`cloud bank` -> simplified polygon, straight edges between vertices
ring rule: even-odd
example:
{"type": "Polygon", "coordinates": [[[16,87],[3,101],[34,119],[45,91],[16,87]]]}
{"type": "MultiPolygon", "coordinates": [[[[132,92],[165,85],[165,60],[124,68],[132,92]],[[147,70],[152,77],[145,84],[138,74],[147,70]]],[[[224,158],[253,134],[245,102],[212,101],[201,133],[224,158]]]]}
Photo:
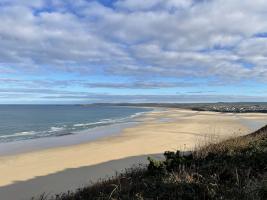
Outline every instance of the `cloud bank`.
{"type": "MultiPolygon", "coordinates": [[[[56,87],[64,87],[71,91],[76,90],[73,85],[81,91],[94,92],[98,89],[105,89],[107,93],[116,94],[108,89],[129,89],[129,91],[137,89],[150,90],[172,88],[178,91],[180,87],[189,88],[188,92],[198,91],[201,84],[210,87],[218,86],[233,87],[252,82],[248,89],[255,87],[259,90],[267,83],[267,8],[265,0],[125,0],[110,1],[61,0],[0,0],[0,77],[6,89],[14,87],[24,88],[35,87],[41,88],[56,87]]],[[[249,96],[251,95],[245,88],[240,96],[249,96]]],[[[207,92],[218,88],[207,88],[207,92]]]]}

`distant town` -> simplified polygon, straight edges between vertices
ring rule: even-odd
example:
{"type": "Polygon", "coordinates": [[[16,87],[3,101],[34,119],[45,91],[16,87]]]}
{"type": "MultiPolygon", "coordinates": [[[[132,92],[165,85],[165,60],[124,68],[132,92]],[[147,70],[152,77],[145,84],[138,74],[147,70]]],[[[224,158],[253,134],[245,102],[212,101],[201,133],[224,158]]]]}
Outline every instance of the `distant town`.
{"type": "Polygon", "coordinates": [[[267,103],[215,103],[217,104],[212,104],[200,105],[192,108],[192,110],[205,111],[223,112],[240,113],[249,113],[254,112],[263,113],[267,113],[267,103]]]}

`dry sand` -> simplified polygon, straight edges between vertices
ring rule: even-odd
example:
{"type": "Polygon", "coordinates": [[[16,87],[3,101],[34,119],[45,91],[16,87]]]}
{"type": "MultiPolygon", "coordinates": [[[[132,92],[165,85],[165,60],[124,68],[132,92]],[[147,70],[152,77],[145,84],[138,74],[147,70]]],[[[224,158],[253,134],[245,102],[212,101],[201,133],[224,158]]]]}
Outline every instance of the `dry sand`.
{"type": "MultiPolygon", "coordinates": [[[[72,168],[78,168],[95,165],[105,162],[113,160],[121,159],[133,156],[140,156],[150,154],[158,154],[168,150],[190,150],[208,140],[216,140],[238,135],[243,134],[247,134],[267,122],[267,114],[227,114],[211,112],[203,112],[175,109],[167,109],[160,111],[153,111],[142,116],[142,123],[134,127],[124,129],[121,134],[97,140],[97,141],[70,146],[54,148],[9,156],[4,156],[0,157],[0,186],[6,186],[17,181],[25,181],[40,176],[45,176],[72,168]]],[[[83,175],[88,177],[88,181],[90,177],[87,173],[83,175]]]]}

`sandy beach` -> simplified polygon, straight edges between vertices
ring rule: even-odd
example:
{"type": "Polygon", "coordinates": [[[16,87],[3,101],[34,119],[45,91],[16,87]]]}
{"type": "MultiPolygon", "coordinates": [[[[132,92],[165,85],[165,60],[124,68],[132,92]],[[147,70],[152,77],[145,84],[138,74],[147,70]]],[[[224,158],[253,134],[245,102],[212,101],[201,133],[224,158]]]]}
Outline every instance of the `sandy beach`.
{"type": "Polygon", "coordinates": [[[158,155],[168,150],[175,150],[179,149],[185,151],[194,149],[197,146],[211,140],[215,141],[226,138],[243,134],[247,134],[257,129],[266,124],[267,118],[266,114],[240,114],[205,112],[200,112],[187,110],[173,109],[166,109],[164,110],[157,110],[142,115],[138,121],[143,121],[135,126],[128,127],[121,130],[120,134],[108,136],[94,141],[73,145],[50,148],[12,155],[2,155],[0,158],[0,197],[10,199],[26,199],[32,195],[48,192],[50,193],[67,191],[83,185],[89,184],[91,180],[95,181],[99,178],[103,178],[107,175],[112,175],[116,171],[120,171],[126,167],[130,167],[134,163],[146,163],[146,155],[158,155]],[[14,191],[19,188],[24,191],[25,197],[20,197],[16,198],[14,191]],[[95,171],[88,167],[98,166],[95,171]],[[66,172],[66,176],[62,176],[62,172],[66,172]],[[114,164],[120,162],[113,160],[120,160],[121,164],[114,164]],[[110,161],[111,163],[102,165],[110,161]],[[80,175],[74,176],[78,173],[80,175]],[[88,170],[83,169],[88,168],[88,170]]]}

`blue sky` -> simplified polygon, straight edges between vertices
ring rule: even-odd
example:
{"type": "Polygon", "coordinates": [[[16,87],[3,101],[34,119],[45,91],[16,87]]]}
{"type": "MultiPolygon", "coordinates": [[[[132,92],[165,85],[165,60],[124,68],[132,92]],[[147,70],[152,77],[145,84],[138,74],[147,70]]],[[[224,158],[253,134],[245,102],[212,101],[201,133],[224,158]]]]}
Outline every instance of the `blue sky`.
{"type": "Polygon", "coordinates": [[[205,102],[228,101],[267,101],[267,6],[265,0],[210,0],[206,1],[194,0],[92,0],[0,0],[0,103],[81,103],[104,102],[205,102]]]}

